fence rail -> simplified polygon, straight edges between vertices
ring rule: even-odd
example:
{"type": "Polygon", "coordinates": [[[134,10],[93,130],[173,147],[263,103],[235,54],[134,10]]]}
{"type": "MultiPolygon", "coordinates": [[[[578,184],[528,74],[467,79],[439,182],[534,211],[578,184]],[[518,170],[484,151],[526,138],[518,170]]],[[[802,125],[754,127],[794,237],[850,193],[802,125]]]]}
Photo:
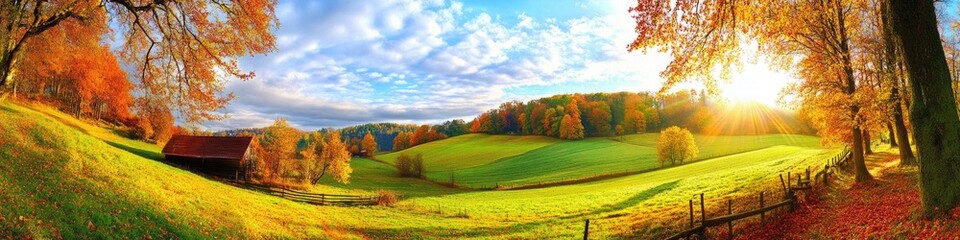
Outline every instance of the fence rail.
{"type": "Polygon", "coordinates": [[[234,182],[233,185],[244,188],[284,198],[293,201],[319,205],[374,205],[377,203],[377,199],[372,196],[333,194],[323,194],[304,192],[283,188],[245,183],[238,183],[234,182]]]}
{"type": "Polygon", "coordinates": [[[728,215],[721,216],[707,219],[705,214],[703,194],[700,194],[700,209],[701,219],[699,225],[695,225],[693,204],[693,200],[689,201],[690,207],[690,228],[684,230],[666,238],[666,239],[673,240],[691,237],[695,235],[700,236],[704,236],[707,228],[726,224],[729,230],[728,233],[732,238],[732,222],[743,219],[755,216],[760,215],[762,221],[766,212],[787,206],[794,210],[797,203],[796,191],[812,189],[814,184],[818,182],[822,179],[824,185],[829,184],[829,176],[834,169],[846,165],[851,157],[851,151],[845,148],[842,152],[828,160],[824,168],[819,171],[815,174],[815,179],[811,179],[811,173],[809,167],[806,171],[806,180],[802,174],[796,174],[797,179],[794,185],[791,174],[788,171],[786,180],[781,173],[780,176],[781,183],[784,193],[784,197],[781,201],[768,206],[764,205],[764,192],[760,192],[759,196],[760,202],[759,208],[739,213],[731,213],[732,205],[732,200],[728,200],[728,215]]]}

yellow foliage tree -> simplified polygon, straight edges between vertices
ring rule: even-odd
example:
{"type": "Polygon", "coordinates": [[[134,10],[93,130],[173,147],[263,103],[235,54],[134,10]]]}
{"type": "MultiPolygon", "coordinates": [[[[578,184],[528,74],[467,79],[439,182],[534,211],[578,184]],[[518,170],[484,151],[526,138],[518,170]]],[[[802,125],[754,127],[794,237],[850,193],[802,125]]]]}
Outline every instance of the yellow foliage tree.
{"type": "Polygon", "coordinates": [[[321,169],[321,173],[312,180],[312,184],[316,184],[325,173],[330,172],[333,178],[339,182],[345,183],[349,183],[349,179],[352,172],[350,165],[351,156],[347,148],[347,146],[341,139],[340,133],[335,131],[331,134],[324,147],[321,156],[323,163],[323,169],[321,169]]]}
{"type": "Polygon", "coordinates": [[[284,163],[290,161],[295,155],[298,142],[301,136],[300,131],[290,126],[286,119],[281,118],[275,120],[274,124],[266,128],[263,134],[261,143],[264,150],[264,156],[261,156],[261,175],[265,180],[272,181],[283,174],[284,167],[284,163]]]}
{"type": "Polygon", "coordinates": [[[682,164],[684,160],[689,160],[694,158],[698,155],[699,151],[696,145],[693,137],[689,130],[680,128],[676,126],[673,126],[663,130],[658,138],[657,153],[658,160],[662,166],[668,162],[671,164],[682,164]]]}

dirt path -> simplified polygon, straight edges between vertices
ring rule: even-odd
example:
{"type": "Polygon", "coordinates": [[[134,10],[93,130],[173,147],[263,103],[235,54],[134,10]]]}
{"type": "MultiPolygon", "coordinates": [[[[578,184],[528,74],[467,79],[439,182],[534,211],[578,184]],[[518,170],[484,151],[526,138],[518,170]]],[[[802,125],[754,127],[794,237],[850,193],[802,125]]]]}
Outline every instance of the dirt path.
{"type": "Polygon", "coordinates": [[[850,184],[853,176],[843,176],[830,189],[821,189],[803,198],[804,201],[798,210],[768,222],[762,227],[755,225],[746,227],[735,238],[740,239],[960,239],[960,208],[954,210],[949,218],[930,221],[920,219],[920,202],[919,189],[917,185],[918,171],[917,167],[899,167],[898,154],[889,152],[882,152],[868,156],[866,161],[876,181],[866,183],[850,184]]]}

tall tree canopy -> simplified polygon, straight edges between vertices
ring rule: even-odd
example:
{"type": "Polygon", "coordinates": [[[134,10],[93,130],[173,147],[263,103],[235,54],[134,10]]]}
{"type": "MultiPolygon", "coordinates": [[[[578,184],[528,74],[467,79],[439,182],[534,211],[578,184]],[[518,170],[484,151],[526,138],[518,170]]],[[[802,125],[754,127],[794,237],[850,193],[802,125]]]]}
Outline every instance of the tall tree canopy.
{"type": "Polygon", "coordinates": [[[871,179],[863,163],[863,130],[871,124],[870,116],[863,112],[865,95],[876,94],[875,88],[864,88],[870,81],[868,71],[875,71],[884,64],[872,64],[866,59],[869,46],[859,45],[858,39],[881,39],[890,32],[877,28],[872,29],[865,21],[869,14],[880,12],[880,20],[888,19],[893,27],[901,54],[896,56],[904,63],[909,81],[910,109],[910,124],[917,141],[921,170],[921,184],[924,211],[928,213],[942,213],[956,206],[960,199],[960,186],[956,180],[960,172],[960,128],[954,96],[951,91],[949,70],[938,34],[934,1],[881,0],[721,1],[678,0],[668,1],[638,0],[637,5],[629,9],[635,20],[637,37],[627,50],[657,49],[670,53],[674,59],[661,74],[666,80],[663,88],[667,89],[680,82],[697,79],[703,82],[711,92],[717,90],[714,73],[720,71],[720,78],[728,78],[732,67],[738,66],[745,44],[755,40],[763,53],[785,68],[796,70],[809,94],[805,96],[823,105],[817,109],[831,108],[848,112],[837,118],[843,123],[833,125],[848,129],[857,171],[857,180],[871,179]]]}
{"type": "MultiPolygon", "coordinates": [[[[804,81],[798,89],[809,89],[799,96],[809,102],[827,106],[833,109],[842,109],[846,113],[834,119],[842,124],[823,125],[847,130],[852,147],[858,182],[872,179],[864,164],[861,104],[858,97],[858,79],[855,75],[855,52],[851,48],[851,39],[866,33],[860,23],[865,13],[866,0],[780,1],[723,1],[704,3],[695,0],[663,1],[650,1],[640,0],[636,6],[630,9],[636,21],[637,38],[628,46],[628,50],[655,48],[669,52],[675,58],[661,74],[666,78],[664,89],[691,79],[701,79],[711,92],[717,91],[715,73],[716,68],[720,67],[721,78],[729,78],[730,69],[739,65],[744,46],[748,40],[756,40],[761,50],[783,67],[793,69],[804,81]]],[[[827,108],[817,107],[821,111],[827,108]]]]}
{"type": "Polygon", "coordinates": [[[134,72],[146,94],[167,100],[162,102],[174,107],[188,123],[223,118],[213,111],[224,107],[233,94],[222,94],[226,77],[235,77],[242,80],[250,79],[255,75],[251,72],[244,72],[238,67],[236,58],[247,55],[270,52],[275,48],[275,38],[271,32],[279,24],[274,14],[275,0],[189,1],[155,0],[85,0],[43,1],[13,0],[0,4],[0,87],[5,87],[18,78],[17,70],[22,67],[18,63],[30,50],[27,42],[54,29],[71,25],[99,26],[106,33],[107,26],[117,26],[117,30],[124,39],[119,54],[122,60],[136,67],[134,72]]]}

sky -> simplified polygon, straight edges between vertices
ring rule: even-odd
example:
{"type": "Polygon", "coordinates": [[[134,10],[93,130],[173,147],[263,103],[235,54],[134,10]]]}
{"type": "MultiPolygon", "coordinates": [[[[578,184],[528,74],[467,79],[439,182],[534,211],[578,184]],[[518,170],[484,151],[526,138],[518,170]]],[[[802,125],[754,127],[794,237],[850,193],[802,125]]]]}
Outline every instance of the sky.
{"type": "MultiPolygon", "coordinates": [[[[431,124],[459,118],[469,121],[479,113],[496,107],[503,102],[515,100],[525,101],[557,94],[629,91],[657,91],[663,81],[659,74],[670,60],[669,55],[652,50],[644,52],[626,52],[626,46],[635,38],[633,21],[627,10],[632,2],[628,0],[536,0],[520,1],[454,0],[397,1],[393,0],[287,1],[281,0],[276,8],[281,27],[276,31],[277,51],[269,54],[240,58],[241,69],[256,72],[256,78],[248,81],[228,81],[226,90],[237,96],[221,113],[228,113],[229,119],[205,123],[203,127],[214,130],[268,126],[277,118],[285,118],[300,129],[336,128],[372,122],[422,123],[431,124]]],[[[743,70],[734,74],[733,81],[721,84],[721,89],[731,89],[722,95],[733,99],[758,101],[771,104],[776,101],[780,88],[793,79],[789,74],[769,70],[764,61],[746,63],[743,70]]]]}

